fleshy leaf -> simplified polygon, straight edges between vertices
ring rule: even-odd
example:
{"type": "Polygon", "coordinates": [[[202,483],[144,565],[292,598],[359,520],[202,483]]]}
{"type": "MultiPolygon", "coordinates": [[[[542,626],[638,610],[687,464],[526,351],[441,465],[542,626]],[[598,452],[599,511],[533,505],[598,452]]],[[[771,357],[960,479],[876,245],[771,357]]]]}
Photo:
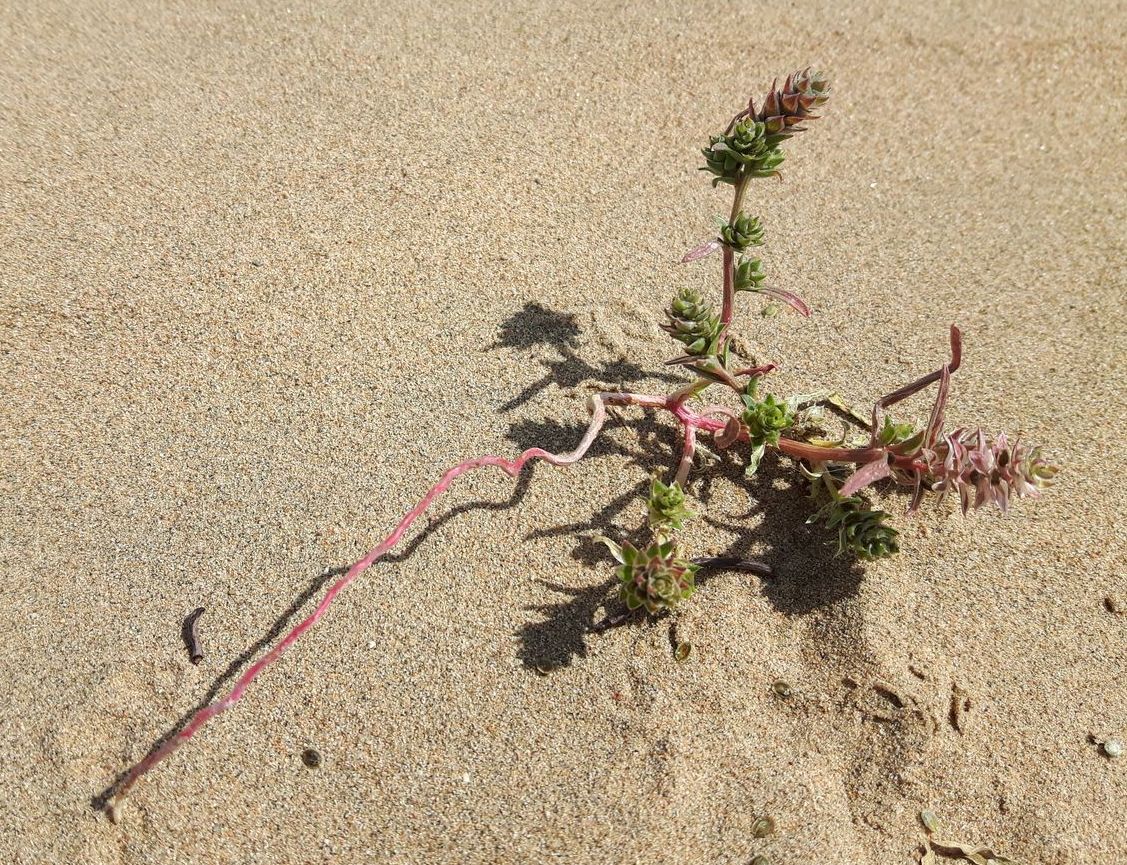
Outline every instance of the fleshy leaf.
{"type": "Polygon", "coordinates": [[[888,477],[891,473],[891,467],[887,458],[883,456],[864,465],[853,474],[841,488],[840,493],[843,497],[848,497],[881,479],[888,477]]]}
{"type": "Polygon", "coordinates": [[[765,444],[760,444],[753,448],[750,454],[748,466],[745,470],[745,476],[750,477],[755,474],[766,450],[765,444]]]}
{"type": "Polygon", "coordinates": [[[681,263],[690,263],[699,260],[708,256],[719,250],[722,245],[719,240],[713,238],[703,243],[685,254],[681,260],[681,263]]]}
{"type": "Polygon", "coordinates": [[[792,292],[786,290],[764,286],[753,289],[758,293],[767,295],[780,301],[788,305],[807,318],[812,314],[812,310],[802,299],[792,292]]]}
{"type": "Polygon", "coordinates": [[[609,549],[613,557],[621,564],[625,564],[626,560],[623,554],[623,549],[621,546],[605,536],[599,535],[594,538],[595,541],[603,544],[609,549]]]}

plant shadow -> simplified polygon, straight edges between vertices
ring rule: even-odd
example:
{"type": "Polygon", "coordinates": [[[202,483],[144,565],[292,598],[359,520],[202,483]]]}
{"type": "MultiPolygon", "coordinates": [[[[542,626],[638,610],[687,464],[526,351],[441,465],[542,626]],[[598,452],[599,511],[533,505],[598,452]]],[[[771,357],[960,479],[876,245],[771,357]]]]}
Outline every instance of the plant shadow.
{"type": "Polygon", "coordinates": [[[758,548],[756,557],[770,567],[774,576],[761,582],[764,595],[777,611],[787,616],[804,616],[836,605],[856,595],[865,571],[855,559],[837,555],[834,535],[819,524],[810,525],[806,522],[818,507],[809,500],[804,480],[795,484],[796,472],[776,453],[770,453],[764,460],[753,479],[744,478],[744,467],[733,460],[725,464],[720,474],[730,482],[743,488],[749,496],[749,509],[745,516],[749,520],[759,517],[758,523],[749,531],[748,523],[731,518],[706,517],[709,524],[740,536],[722,555],[747,558],[758,548]]]}
{"type": "MultiPolygon", "coordinates": [[[[815,507],[791,485],[795,473],[772,454],[765,458],[753,480],[744,478],[744,465],[724,453],[707,481],[703,477],[693,493],[705,503],[712,497],[717,476],[742,487],[749,495],[749,511],[726,518],[703,517],[710,525],[738,536],[718,557],[759,561],[771,568],[771,577],[752,576],[773,608],[789,617],[802,617],[832,607],[856,595],[863,576],[863,568],[854,560],[836,556],[827,531],[805,523],[815,507]]],[[[541,584],[565,598],[526,609],[541,616],[520,628],[518,658],[528,668],[559,668],[589,656],[589,641],[606,638],[593,632],[596,612],[602,607],[610,614],[626,612],[615,591],[617,579],[613,576],[588,586],[575,588],[541,580],[541,584]]],[[[646,496],[647,480],[593,511],[588,521],[531,532],[528,538],[576,534],[580,537],[571,557],[610,573],[613,562],[591,537],[606,530],[620,514],[646,496]]],[[[749,575],[728,573],[722,569],[703,569],[696,575],[698,589],[717,579],[747,579],[749,575]]],[[[628,538],[636,544],[648,543],[648,531],[643,524],[615,539],[628,538]]],[[[668,438],[674,442],[678,439],[670,426],[668,438]]],[[[645,621],[640,615],[631,622],[645,621]]]]}
{"type": "MultiPolygon", "coordinates": [[[[720,478],[745,489],[749,497],[749,512],[728,519],[706,518],[710,524],[738,536],[721,555],[739,559],[756,558],[768,565],[776,576],[758,581],[765,596],[775,609],[787,616],[804,616],[855,596],[864,572],[854,560],[835,556],[829,534],[821,527],[806,525],[814,506],[791,484],[795,473],[774,454],[768,455],[753,479],[744,478],[744,465],[729,451],[720,453],[712,471],[696,473],[692,494],[707,504],[720,478]]],[[[576,387],[595,378],[626,383],[649,379],[680,385],[685,379],[665,374],[656,375],[624,359],[596,365],[580,357],[581,329],[577,316],[530,302],[502,324],[499,340],[492,346],[526,350],[543,345],[556,349],[560,359],[539,361],[548,371],[500,408],[508,412],[524,404],[552,385],[576,387]]],[[[526,667],[560,667],[587,656],[593,617],[598,609],[617,606],[614,576],[583,588],[542,581],[543,586],[565,597],[560,600],[528,608],[542,617],[521,627],[519,656],[526,667]]],[[[589,451],[587,459],[620,456],[649,471],[672,465],[679,457],[680,435],[672,424],[658,422],[650,412],[629,424],[637,438],[637,449],[624,446],[615,439],[611,422],[589,451]]],[[[622,514],[644,497],[649,481],[642,481],[594,510],[585,521],[537,529],[525,535],[527,540],[578,534],[571,557],[589,567],[609,566],[609,557],[592,537],[619,523],[622,514]]],[[[582,436],[584,425],[568,425],[551,418],[541,421],[525,419],[512,423],[507,437],[522,450],[534,446],[567,451],[582,436]]],[[[619,536],[644,544],[648,534],[643,524],[628,532],[618,525],[619,536]]],[[[700,571],[697,585],[725,575],[722,571],[700,571]]]]}
{"type": "Polygon", "coordinates": [[[556,359],[538,359],[538,363],[546,369],[546,373],[498,408],[503,412],[511,411],[525,404],[554,384],[560,388],[576,388],[589,381],[634,382],[647,380],[676,385],[684,384],[687,379],[666,373],[656,373],[623,358],[593,364],[579,354],[581,329],[576,315],[552,310],[536,302],[527,302],[521,310],[502,323],[500,339],[486,349],[507,348],[527,350],[543,345],[553,347],[560,356],[556,359]]]}

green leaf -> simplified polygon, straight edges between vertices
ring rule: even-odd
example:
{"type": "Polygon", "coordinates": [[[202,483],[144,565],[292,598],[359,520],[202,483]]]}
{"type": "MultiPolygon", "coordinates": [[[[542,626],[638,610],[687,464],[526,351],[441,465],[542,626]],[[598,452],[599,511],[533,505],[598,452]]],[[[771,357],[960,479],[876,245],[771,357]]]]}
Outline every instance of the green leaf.
{"type": "Polygon", "coordinates": [[[756,473],[763,456],[766,450],[766,444],[760,444],[752,448],[749,459],[749,463],[745,471],[745,477],[751,477],[756,473]]]}
{"type": "Polygon", "coordinates": [[[623,551],[621,546],[605,536],[599,535],[594,538],[595,541],[603,544],[609,549],[612,555],[618,562],[622,563],[626,562],[623,551]]]}

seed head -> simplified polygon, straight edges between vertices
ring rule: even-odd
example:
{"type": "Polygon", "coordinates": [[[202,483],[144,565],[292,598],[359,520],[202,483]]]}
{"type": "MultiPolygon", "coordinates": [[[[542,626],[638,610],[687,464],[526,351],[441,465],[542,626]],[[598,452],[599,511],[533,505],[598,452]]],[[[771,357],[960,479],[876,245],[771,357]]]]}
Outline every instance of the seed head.
{"type": "Polygon", "coordinates": [[[981,428],[971,431],[960,428],[939,438],[933,447],[923,449],[921,455],[926,462],[932,489],[942,495],[951,492],[958,492],[963,511],[995,503],[1004,513],[1012,497],[1038,496],[1041,490],[1051,485],[1058,469],[1042,458],[1039,447],[1029,448],[1017,441],[1011,444],[1004,432],[991,440],[981,428]]]}

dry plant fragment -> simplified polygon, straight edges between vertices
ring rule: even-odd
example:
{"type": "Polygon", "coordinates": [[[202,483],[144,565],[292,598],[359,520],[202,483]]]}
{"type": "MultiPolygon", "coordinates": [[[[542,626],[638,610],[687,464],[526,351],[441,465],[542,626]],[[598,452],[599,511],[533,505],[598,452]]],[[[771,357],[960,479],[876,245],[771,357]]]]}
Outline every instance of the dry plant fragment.
{"type": "Polygon", "coordinates": [[[185,641],[191,663],[197,665],[203,660],[203,656],[198,633],[198,620],[205,611],[205,607],[197,607],[185,620],[183,626],[185,641]]]}
{"type": "MultiPolygon", "coordinates": [[[[322,617],[339,593],[398,543],[417,520],[462,474],[492,466],[515,478],[529,462],[539,459],[564,468],[581,460],[603,428],[609,407],[630,407],[672,415],[681,433],[680,457],[667,482],[654,478],[648,498],[648,541],[604,541],[618,563],[620,598],[627,612],[608,616],[591,630],[604,631],[627,620],[632,610],[653,615],[670,612],[693,596],[698,569],[729,559],[693,559],[677,536],[693,513],[688,504],[688,486],[698,455],[709,453],[697,440],[708,435],[712,449],[742,452],[747,476],[753,476],[769,453],[789,457],[809,481],[819,517],[836,536],[838,552],[864,559],[884,558],[899,551],[899,538],[887,512],[871,505],[863,495],[868,486],[886,481],[910,491],[913,511],[927,494],[957,494],[964,510],[994,504],[1004,511],[1015,497],[1036,496],[1051,483],[1056,470],[1037,449],[1006,437],[961,428],[944,433],[943,418],[952,376],[962,361],[962,335],[957,327],[950,327],[951,358],[938,369],[875,401],[866,442],[852,444],[824,439],[804,396],[783,397],[764,388],[775,363],[747,366],[732,346],[737,297],[758,295],[769,305],[784,304],[805,317],[812,309],[796,292],[773,283],[761,257],[751,254],[765,244],[766,228],[761,218],[744,209],[753,180],[779,176],[785,156],[782,146],[805,130],[831,96],[827,77],[807,67],[775,82],[757,107],[754,97],[701,151],[714,186],[732,187],[730,213],[717,232],[683,257],[684,262],[700,262],[720,253],[721,286],[718,305],[698,291],[686,287],[675,294],[662,326],[678,344],[679,354],[667,363],[690,377],[672,393],[657,395],[607,390],[591,397],[588,429],[573,452],[558,455],[532,447],[512,460],[490,455],[468,460],[449,469],[389,534],[329,588],[316,609],[243,673],[229,694],[195,713],[178,733],[154,748],[123,777],[109,806],[114,810],[134,783],[212,719],[238,702],[256,678],[322,617]],[[892,406],[934,384],[937,395],[925,425],[892,421],[885,413],[892,406]],[[705,402],[701,396],[717,387],[729,402],[705,402]]],[[[730,566],[766,576],[772,572],[765,564],[740,559],[730,566]]],[[[790,686],[778,681],[774,693],[786,697],[790,686]]]]}
{"type": "Polygon", "coordinates": [[[1013,860],[995,853],[992,848],[955,841],[941,840],[933,837],[938,828],[938,820],[933,812],[926,810],[920,812],[920,819],[927,833],[920,858],[921,865],[938,865],[936,852],[946,857],[960,858],[977,865],[1020,865],[1013,860]]]}

